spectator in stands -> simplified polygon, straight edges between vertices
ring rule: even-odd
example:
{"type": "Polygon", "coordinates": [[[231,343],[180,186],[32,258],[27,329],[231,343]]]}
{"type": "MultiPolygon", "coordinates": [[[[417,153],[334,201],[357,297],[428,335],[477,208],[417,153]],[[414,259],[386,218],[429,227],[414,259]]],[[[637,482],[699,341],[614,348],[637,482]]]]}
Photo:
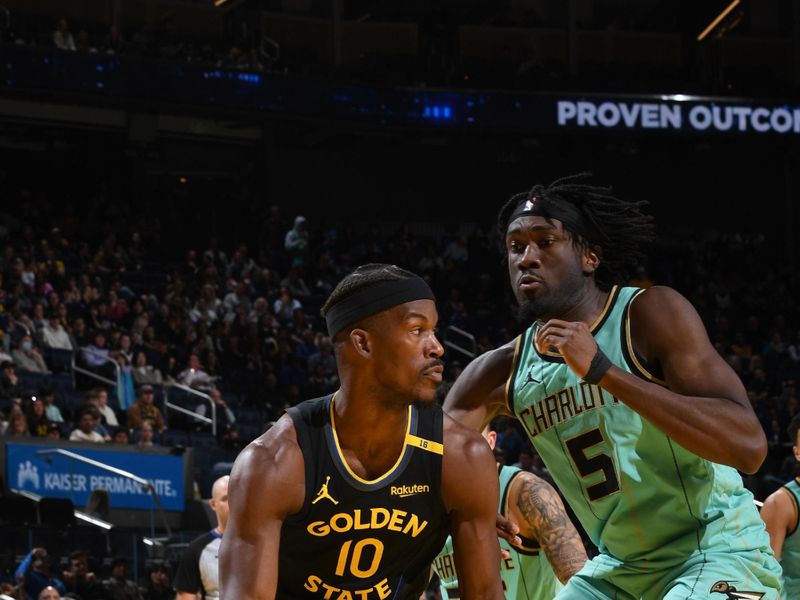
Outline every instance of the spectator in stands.
{"type": "Polygon", "coordinates": [[[136,445],[141,448],[151,447],[155,447],[159,445],[154,440],[154,432],[152,424],[148,421],[144,421],[141,426],[136,432],[136,445]]]}
{"type": "Polygon", "coordinates": [[[124,358],[126,364],[133,364],[133,347],[131,336],[127,333],[122,333],[119,337],[117,348],[117,356],[120,356],[124,358]]]}
{"type": "Polygon", "coordinates": [[[237,306],[244,306],[244,314],[248,314],[250,307],[250,301],[247,292],[247,285],[243,280],[237,283],[232,278],[229,282],[229,292],[225,297],[223,301],[223,308],[225,313],[232,314],[237,306]]]}
{"type": "Polygon", "coordinates": [[[8,423],[5,433],[6,437],[25,437],[30,436],[28,421],[22,409],[18,406],[13,406],[9,412],[8,423]]]}
{"type": "Polygon", "coordinates": [[[129,564],[128,559],[123,557],[119,557],[113,560],[111,568],[110,578],[104,582],[104,586],[109,593],[111,600],[143,600],[138,588],[133,581],[128,578],[129,564]]]}
{"type": "Polygon", "coordinates": [[[192,353],[189,357],[187,368],[180,372],[177,377],[177,381],[182,384],[204,392],[211,390],[214,385],[214,378],[209,375],[202,367],[199,355],[192,353]]]}
{"type": "Polygon", "coordinates": [[[109,516],[109,502],[110,498],[108,490],[104,488],[96,488],[91,491],[84,511],[90,516],[97,517],[104,520],[108,520],[109,516]]]}
{"type": "Polygon", "coordinates": [[[45,437],[50,440],[60,440],[62,437],[61,432],[61,428],[56,424],[52,422],[48,424],[47,431],[45,437]]]}
{"type": "Polygon", "coordinates": [[[113,443],[118,444],[124,444],[126,445],[130,443],[130,437],[127,429],[123,428],[118,428],[114,433],[112,440],[113,443]]]}
{"type": "Polygon", "coordinates": [[[71,333],[75,343],[76,348],[86,346],[89,342],[88,332],[87,331],[85,321],[82,317],[76,317],[71,324],[71,333]]]}
{"type": "Polygon", "coordinates": [[[49,421],[56,424],[61,424],[65,422],[59,407],[55,403],[55,396],[53,391],[46,387],[41,387],[38,393],[38,397],[45,407],[45,413],[49,421]]]}
{"type": "Polygon", "coordinates": [[[290,264],[295,265],[301,265],[305,264],[307,255],[309,250],[309,234],[307,228],[307,222],[304,216],[299,215],[295,217],[293,226],[286,234],[284,240],[284,247],[290,259],[290,264]]]}
{"type": "Polygon", "coordinates": [[[108,595],[105,589],[98,579],[94,572],[89,571],[88,556],[86,552],[78,550],[73,552],[69,556],[69,565],[67,570],[63,571],[62,576],[67,592],[78,594],[82,600],[106,600],[108,595]]]}
{"type": "Polygon", "coordinates": [[[40,592],[38,596],[38,600],[60,600],[62,597],[58,590],[52,586],[47,586],[40,592]]]}
{"type": "Polygon", "coordinates": [[[309,298],[311,295],[311,291],[302,277],[302,266],[294,263],[290,268],[286,277],[281,281],[280,286],[288,288],[292,296],[296,298],[303,299],[309,298]]]}
{"type": "Polygon", "coordinates": [[[36,547],[25,557],[15,572],[15,578],[22,586],[28,598],[38,598],[40,593],[49,586],[55,588],[61,596],[67,592],[64,583],[50,573],[51,560],[45,548],[36,547]]]}
{"type": "Polygon", "coordinates": [[[170,583],[170,579],[166,567],[162,564],[154,564],[147,569],[145,583],[140,589],[143,600],[174,600],[175,596],[175,592],[170,583]]]}
{"type": "Polygon", "coordinates": [[[32,336],[28,335],[24,335],[19,342],[18,348],[12,351],[12,357],[17,368],[23,371],[46,374],[48,374],[49,370],[41,354],[35,345],[32,336]]]}
{"type": "Polygon", "coordinates": [[[69,440],[74,441],[100,443],[104,443],[106,440],[103,435],[95,431],[100,419],[99,411],[93,406],[85,406],[79,414],[77,427],[70,434],[69,440]]]}
{"type": "Polygon", "coordinates": [[[253,307],[247,318],[248,322],[253,323],[258,323],[265,319],[272,317],[269,311],[269,303],[265,297],[258,297],[253,304],[253,307]]]}
{"type": "MultiPolygon", "coordinates": [[[[216,407],[217,431],[221,431],[229,424],[235,424],[236,418],[233,412],[228,406],[220,391],[216,388],[213,388],[208,392],[211,397],[216,407]]],[[[206,416],[211,411],[208,402],[203,401],[196,407],[195,412],[202,416],[206,416]]]]}
{"type": "Polygon", "coordinates": [[[208,305],[208,302],[204,295],[198,298],[189,314],[190,319],[194,323],[201,322],[211,324],[215,323],[219,318],[218,313],[213,308],[208,305]]]}
{"type": "Polygon", "coordinates": [[[116,428],[120,426],[115,412],[108,404],[108,391],[103,387],[97,387],[90,390],[87,395],[87,399],[88,403],[94,406],[100,415],[102,423],[109,428],[116,428]]]}
{"type": "Polygon", "coordinates": [[[163,381],[163,377],[160,371],[152,365],[147,364],[147,354],[142,351],[138,351],[135,356],[132,370],[132,374],[134,382],[137,386],[141,386],[145,384],[156,385],[161,385],[163,381]]]}
{"type": "Polygon", "coordinates": [[[156,431],[161,434],[165,428],[163,416],[159,408],[154,405],[154,389],[150,384],[141,386],[137,400],[127,413],[127,424],[130,429],[139,429],[145,421],[150,421],[156,431]]]}
{"type": "Polygon", "coordinates": [[[46,408],[43,402],[37,396],[33,396],[28,403],[27,413],[26,415],[28,422],[28,428],[31,436],[38,437],[46,437],[51,423],[46,415],[46,408]]]}
{"type": "Polygon", "coordinates": [[[76,45],[73,37],[70,31],[68,23],[66,19],[63,18],[58,21],[57,27],[53,35],[53,42],[57,49],[68,51],[76,51],[76,45]]]}
{"type": "Polygon", "coordinates": [[[14,364],[9,361],[5,361],[0,366],[0,399],[7,399],[20,401],[24,390],[19,381],[14,364]]]}
{"type": "Polygon", "coordinates": [[[207,600],[219,598],[219,578],[217,557],[219,552],[219,548],[228,518],[228,488],[229,476],[225,475],[215,481],[212,487],[212,496],[208,504],[217,516],[217,526],[210,531],[200,536],[191,542],[181,558],[175,578],[174,585],[177,591],[176,600],[195,600],[198,594],[207,600]]]}
{"type": "Polygon", "coordinates": [[[292,297],[291,293],[288,288],[281,286],[279,296],[273,303],[273,311],[280,323],[285,325],[291,323],[295,310],[302,309],[302,305],[300,301],[292,297]]]}
{"type": "Polygon", "coordinates": [[[60,316],[57,310],[52,310],[49,314],[49,318],[42,331],[42,340],[45,347],[58,350],[72,351],[74,347],[68,332],[64,328],[61,323],[60,316]]]}
{"type": "Polygon", "coordinates": [[[90,370],[94,371],[103,376],[113,380],[116,376],[116,372],[111,362],[110,354],[109,350],[106,346],[106,337],[104,332],[100,330],[96,330],[93,336],[93,341],[83,350],[82,354],[85,364],[90,370]]]}
{"type": "MultiPolygon", "coordinates": [[[[102,47],[107,54],[117,54],[124,49],[125,41],[118,27],[112,24],[109,28],[109,30],[103,41],[102,47]]],[[[130,250],[126,253],[130,256],[130,250]]]]}

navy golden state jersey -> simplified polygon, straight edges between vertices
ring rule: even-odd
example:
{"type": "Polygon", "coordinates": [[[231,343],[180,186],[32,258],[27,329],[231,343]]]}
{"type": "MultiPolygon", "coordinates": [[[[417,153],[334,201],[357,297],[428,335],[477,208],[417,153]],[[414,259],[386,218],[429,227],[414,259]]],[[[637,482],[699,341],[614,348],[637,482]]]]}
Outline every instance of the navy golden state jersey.
{"type": "Polygon", "coordinates": [[[440,407],[433,405],[409,405],[405,443],[396,463],[387,473],[374,480],[365,480],[354,473],[344,459],[338,441],[333,418],[333,396],[305,401],[288,411],[293,421],[305,464],[306,497],[301,511],[285,519],[281,532],[277,599],[386,600],[417,599],[427,585],[430,565],[447,537],[449,520],[441,495],[443,415],[440,407]]]}

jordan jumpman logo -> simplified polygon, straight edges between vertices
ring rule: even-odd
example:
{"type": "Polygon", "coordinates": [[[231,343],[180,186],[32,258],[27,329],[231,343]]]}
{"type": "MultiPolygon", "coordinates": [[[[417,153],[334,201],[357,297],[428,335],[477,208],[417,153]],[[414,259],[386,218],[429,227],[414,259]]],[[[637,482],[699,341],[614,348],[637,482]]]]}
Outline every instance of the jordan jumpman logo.
{"type": "Polygon", "coordinates": [[[328,487],[330,476],[326,476],[326,481],[321,487],[316,497],[311,503],[314,504],[323,499],[327,499],[331,501],[334,505],[338,505],[338,501],[333,498],[328,491],[328,487]]]}

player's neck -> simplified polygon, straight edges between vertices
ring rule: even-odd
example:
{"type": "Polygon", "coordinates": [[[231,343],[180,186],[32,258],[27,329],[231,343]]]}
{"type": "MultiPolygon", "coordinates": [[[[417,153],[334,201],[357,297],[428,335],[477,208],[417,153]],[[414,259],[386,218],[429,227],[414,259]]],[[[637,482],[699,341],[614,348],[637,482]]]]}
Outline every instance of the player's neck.
{"type": "Polygon", "coordinates": [[[334,400],[334,425],[340,446],[350,467],[360,476],[370,479],[383,475],[394,464],[403,449],[408,421],[408,405],[397,405],[387,406],[370,400],[358,402],[340,392],[334,400]]]}
{"type": "Polygon", "coordinates": [[[575,302],[561,311],[559,315],[550,317],[566,321],[575,322],[582,321],[591,327],[598,319],[603,312],[608,298],[609,293],[601,290],[592,282],[576,300],[575,302]]]}

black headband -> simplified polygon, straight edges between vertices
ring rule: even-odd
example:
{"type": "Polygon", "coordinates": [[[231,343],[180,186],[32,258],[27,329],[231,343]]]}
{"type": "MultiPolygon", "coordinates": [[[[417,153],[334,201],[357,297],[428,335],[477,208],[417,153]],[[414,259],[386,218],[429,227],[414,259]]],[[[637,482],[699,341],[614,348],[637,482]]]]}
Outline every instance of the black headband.
{"type": "Polygon", "coordinates": [[[408,302],[424,299],[436,300],[433,292],[425,280],[416,276],[412,278],[378,282],[356,291],[330,308],[325,316],[328,332],[332,339],[346,327],[367,317],[392,307],[408,302]]]}
{"type": "Polygon", "coordinates": [[[521,217],[528,216],[540,216],[546,218],[556,219],[562,222],[566,230],[581,237],[588,242],[593,244],[600,243],[607,237],[579,207],[571,202],[539,194],[535,191],[526,198],[520,201],[508,220],[508,224],[521,217]]]}

